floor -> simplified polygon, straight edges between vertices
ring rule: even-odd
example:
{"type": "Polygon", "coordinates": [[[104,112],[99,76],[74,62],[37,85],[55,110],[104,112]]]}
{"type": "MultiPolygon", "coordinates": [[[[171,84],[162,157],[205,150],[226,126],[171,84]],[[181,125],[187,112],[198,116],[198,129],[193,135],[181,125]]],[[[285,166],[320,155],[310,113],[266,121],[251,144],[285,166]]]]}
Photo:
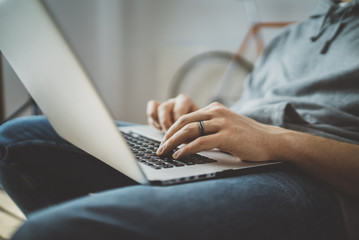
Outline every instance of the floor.
{"type": "Polygon", "coordinates": [[[0,187],[0,240],[5,240],[10,239],[11,236],[14,232],[22,223],[26,218],[10,198],[0,187]]]}

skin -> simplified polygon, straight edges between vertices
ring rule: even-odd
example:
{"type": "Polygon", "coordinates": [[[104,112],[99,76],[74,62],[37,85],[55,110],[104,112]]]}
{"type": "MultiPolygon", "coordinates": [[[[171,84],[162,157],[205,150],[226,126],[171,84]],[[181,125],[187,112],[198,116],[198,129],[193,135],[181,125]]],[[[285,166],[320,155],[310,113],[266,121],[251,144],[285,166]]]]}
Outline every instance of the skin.
{"type": "Polygon", "coordinates": [[[157,154],[162,155],[169,154],[176,146],[185,145],[172,155],[175,159],[201,151],[216,148],[228,152],[242,160],[253,162],[272,161],[280,161],[292,163],[309,174],[326,183],[338,191],[359,199],[359,192],[358,188],[359,182],[359,145],[351,144],[328,139],[269,125],[263,124],[234,112],[219,103],[214,103],[200,110],[188,96],[182,94],[165,102],[149,101],[147,108],[148,123],[160,130],[164,131],[165,135],[157,154]],[[200,136],[198,121],[203,121],[205,131],[205,135],[200,136]]]}

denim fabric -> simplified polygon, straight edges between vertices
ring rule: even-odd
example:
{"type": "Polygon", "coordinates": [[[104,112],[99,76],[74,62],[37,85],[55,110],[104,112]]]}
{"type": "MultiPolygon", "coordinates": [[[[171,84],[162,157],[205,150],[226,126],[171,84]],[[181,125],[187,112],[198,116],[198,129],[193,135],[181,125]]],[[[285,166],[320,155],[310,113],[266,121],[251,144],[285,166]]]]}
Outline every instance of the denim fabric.
{"type": "Polygon", "coordinates": [[[28,219],[16,233],[12,239],[346,239],[340,208],[335,198],[324,186],[292,167],[280,167],[261,172],[226,178],[163,187],[139,185],[121,174],[58,137],[44,117],[30,117],[17,119],[0,126],[0,181],[2,186],[26,214],[28,219]]]}

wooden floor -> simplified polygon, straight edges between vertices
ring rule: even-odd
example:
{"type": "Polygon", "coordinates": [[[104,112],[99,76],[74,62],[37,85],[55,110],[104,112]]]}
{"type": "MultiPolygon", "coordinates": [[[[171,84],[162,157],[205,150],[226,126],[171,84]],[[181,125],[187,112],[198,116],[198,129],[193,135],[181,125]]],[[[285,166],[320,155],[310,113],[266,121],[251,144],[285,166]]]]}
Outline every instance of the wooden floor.
{"type": "Polygon", "coordinates": [[[5,192],[0,188],[0,240],[5,240],[10,239],[11,236],[14,232],[22,223],[26,218],[5,192]]]}

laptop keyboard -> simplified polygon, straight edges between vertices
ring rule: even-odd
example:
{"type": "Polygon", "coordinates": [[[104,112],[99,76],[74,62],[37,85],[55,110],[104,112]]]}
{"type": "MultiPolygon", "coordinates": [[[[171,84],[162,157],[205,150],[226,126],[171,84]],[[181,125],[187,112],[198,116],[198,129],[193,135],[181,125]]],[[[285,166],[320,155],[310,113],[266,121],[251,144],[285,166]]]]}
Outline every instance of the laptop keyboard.
{"type": "Polygon", "coordinates": [[[177,160],[172,158],[170,153],[168,156],[157,156],[156,152],[161,142],[146,137],[133,132],[127,133],[122,132],[122,134],[126,140],[130,148],[136,157],[137,161],[147,165],[155,169],[161,169],[168,168],[181,167],[190,165],[210,163],[217,162],[216,160],[203,156],[196,154],[190,155],[177,160]]]}

